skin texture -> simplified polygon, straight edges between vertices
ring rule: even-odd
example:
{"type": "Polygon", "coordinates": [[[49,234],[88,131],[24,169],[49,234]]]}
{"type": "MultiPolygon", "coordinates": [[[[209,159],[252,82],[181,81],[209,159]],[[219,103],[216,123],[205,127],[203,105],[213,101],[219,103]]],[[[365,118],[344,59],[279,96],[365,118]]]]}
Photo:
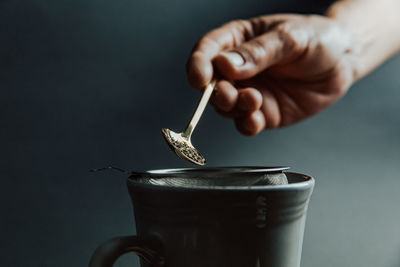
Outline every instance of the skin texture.
{"type": "Polygon", "coordinates": [[[342,97],[353,83],[390,56],[400,46],[394,45],[386,55],[375,55],[373,50],[375,46],[361,37],[371,35],[371,31],[363,31],[361,26],[353,28],[347,25],[348,15],[342,16],[344,12],[349,13],[349,7],[342,8],[345,2],[350,2],[357,11],[357,1],[342,1],[333,6],[329,16],[282,14],[264,16],[247,20],[233,21],[211,31],[202,37],[193,50],[187,65],[189,82],[194,88],[203,89],[214,75],[219,79],[211,102],[217,111],[224,116],[233,119],[237,128],[242,134],[250,136],[258,134],[264,129],[270,129],[287,126],[300,121],[321,111],[342,97]],[[335,17],[345,17],[338,22],[335,17]],[[360,28],[361,34],[354,32],[360,28]]]}

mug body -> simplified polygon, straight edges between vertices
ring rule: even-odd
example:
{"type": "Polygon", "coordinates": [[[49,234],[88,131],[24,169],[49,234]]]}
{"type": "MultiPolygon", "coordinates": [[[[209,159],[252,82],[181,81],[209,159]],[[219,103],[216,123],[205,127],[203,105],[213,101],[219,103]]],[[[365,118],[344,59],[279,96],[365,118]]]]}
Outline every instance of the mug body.
{"type": "MultiPolygon", "coordinates": [[[[307,207],[314,185],[314,179],[307,175],[290,172],[285,172],[288,180],[288,185],[226,186],[185,186],[163,185],[144,183],[145,179],[155,176],[156,179],[162,177],[164,172],[166,176],[180,176],[184,178],[199,177],[208,177],[231,176],[235,179],[241,179],[245,172],[251,170],[251,166],[245,171],[229,168],[207,169],[181,169],[133,174],[128,180],[128,187],[133,203],[137,232],[137,236],[150,236],[159,240],[161,245],[159,253],[163,259],[163,266],[174,267],[300,267],[301,254],[307,207]]],[[[142,267],[148,267],[153,266],[141,260],[142,267]]]]}

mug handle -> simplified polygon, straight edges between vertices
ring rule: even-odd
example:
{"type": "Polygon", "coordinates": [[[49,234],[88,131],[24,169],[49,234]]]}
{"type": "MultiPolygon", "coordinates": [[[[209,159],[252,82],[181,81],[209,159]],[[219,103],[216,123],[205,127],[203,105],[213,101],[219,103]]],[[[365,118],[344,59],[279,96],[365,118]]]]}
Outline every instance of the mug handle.
{"type": "Polygon", "coordinates": [[[159,255],[161,247],[159,239],[155,237],[127,236],[123,236],[110,239],[97,247],[90,260],[89,267],[112,267],[116,260],[125,253],[132,252],[136,253],[140,258],[151,265],[151,266],[158,267],[164,266],[164,261],[163,257],[159,255]]]}

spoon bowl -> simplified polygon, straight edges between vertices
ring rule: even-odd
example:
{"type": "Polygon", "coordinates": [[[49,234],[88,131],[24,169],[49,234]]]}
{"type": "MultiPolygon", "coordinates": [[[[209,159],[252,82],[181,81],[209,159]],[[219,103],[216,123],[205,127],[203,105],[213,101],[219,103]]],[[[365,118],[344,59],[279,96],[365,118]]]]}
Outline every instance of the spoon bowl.
{"type": "Polygon", "coordinates": [[[163,128],[162,131],[164,137],[167,143],[170,147],[178,156],[191,162],[198,165],[202,166],[206,164],[206,160],[197,150],[191,143],[191,136],[196,126],[202,115],[210,97],[216,85],[216,81],[214,78],[206,87],[201,98],[199,103],[192,117],[192,118],[184,132],[177,133],[167,128],[163,128]]]}
{"type": "Polygon", "coordinates": [[[178,156],[195,164],[203,166],[206,164],[206,160],[197,150],[192,144],[190,139],[186,137],[184,133],[177,133],[167,128],[163,128],[162,131],[164,137],[170,147],[178,156]]]}

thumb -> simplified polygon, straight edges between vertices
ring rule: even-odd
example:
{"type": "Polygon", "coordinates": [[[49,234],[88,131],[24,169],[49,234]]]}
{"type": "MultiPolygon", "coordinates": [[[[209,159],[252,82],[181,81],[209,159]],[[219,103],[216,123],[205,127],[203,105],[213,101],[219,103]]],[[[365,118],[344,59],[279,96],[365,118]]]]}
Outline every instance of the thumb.
{"type": "Polygon", "coordinates": [[[218,70],[225,78],[229,79],[238,80],[251,78],[271,66],[277,64],[285,62],[288,58],[292,58],[295,45],[295,41],[289,36],[285,35],[284,37],[276,31],[272,31],[245,42],[231,50],[221,52],[215,57],[214,62],[218,70]]]}

